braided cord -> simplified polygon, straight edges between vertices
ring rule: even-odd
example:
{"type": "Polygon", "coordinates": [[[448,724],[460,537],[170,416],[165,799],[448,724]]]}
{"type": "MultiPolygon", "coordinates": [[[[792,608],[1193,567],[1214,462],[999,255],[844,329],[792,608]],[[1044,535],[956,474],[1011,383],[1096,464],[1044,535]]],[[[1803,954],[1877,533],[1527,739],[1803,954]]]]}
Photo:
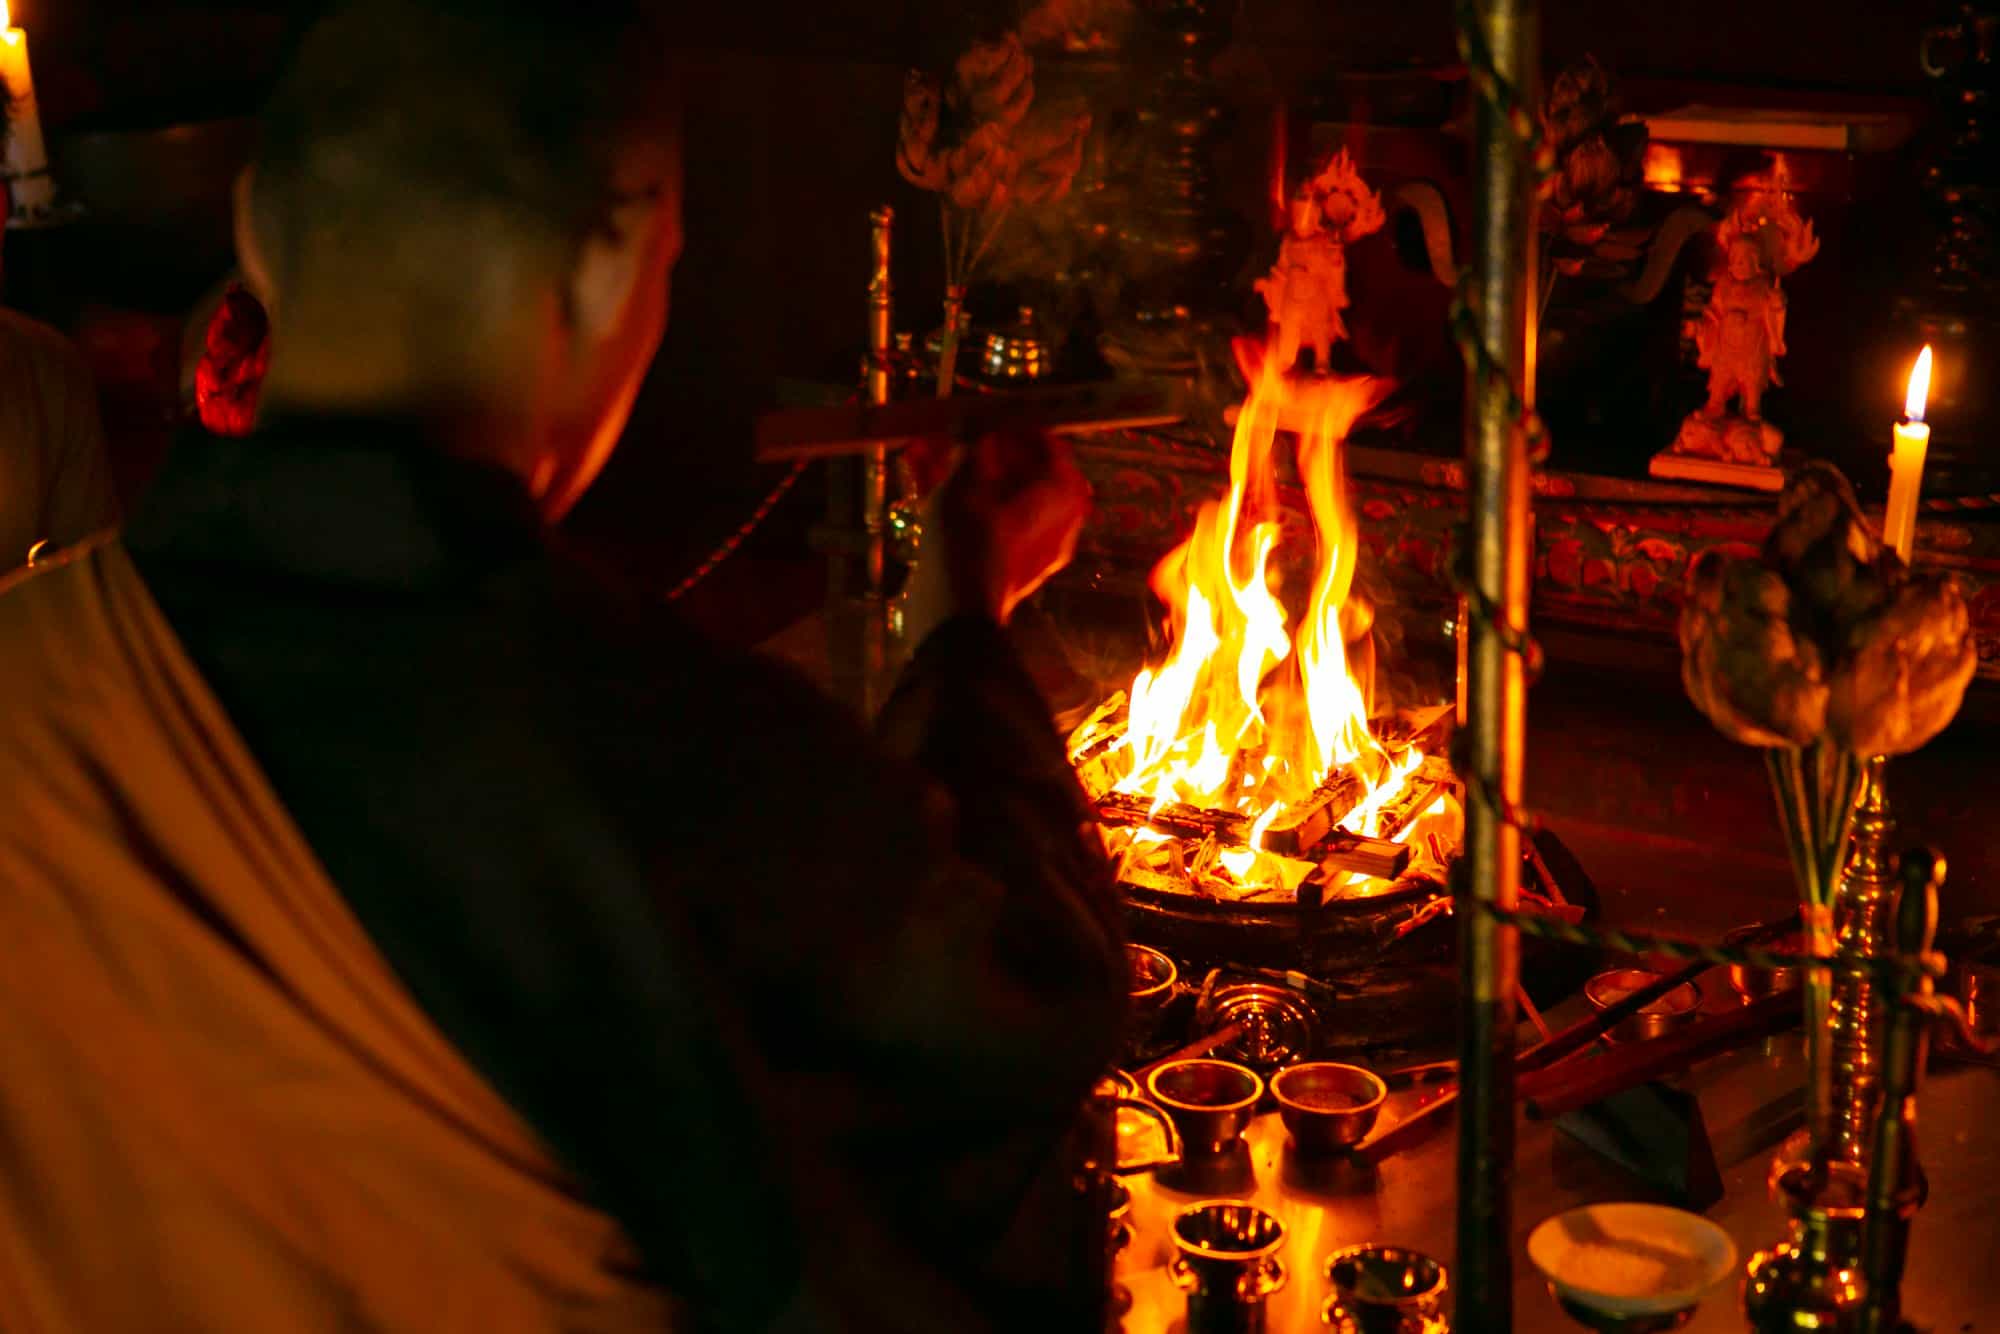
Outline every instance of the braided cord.
{"type": "Polygon", "coordinates": [[[669,602],[678,600],[725,562],[763,522],[804,472],[808,462],[802,459],[793,463],[787,472],[751,513],[749,517],[684,578],[663,596],[669,602]]]}
{"type": "Polygon", "coordinates": [[[1507,909],[1483,902],[1476,904],[1478,910],[1530,936],[1585,948],[1704,962],[1717,966],[1736,966],[1769,970],[1819,968],[1840,974],[1864,976],[1907,986],[1912,974],[1935,978],[1944,975],[1947,966],[1943,955],[1930,951],[1914,964],[1898,956],[1860,956],[1843,954],[1821,957],[1742,944],[1709,944],[1649,933],[1568,923],[1559,918],[1507,909]]]}
{"type": "MultiPolygon", "coordinates": [[[[1473,94],[1502,119],[1531,165],[1538,200],[1554,177],[1555,145],[1541,131],[1536,113],[1513,84],[1498,71],[1486,35],[1483,9],[1477,0],[1459,0],[1455,7],[1457,42],[1473,94]]],[[[1478,295],[1473,267],[1466,264],[1458,276],[1450,318],[1450,330],[1475,381],[1500,395],[1535,465],[1544,462],[1548,452],[1548,434],[1540,416],[1515,389],[1506,368],[1480,337],[1476,317],[1478,295]]]]}
{"type": "MultiPolygon", "coordinates": [[[[1538,201],[1554,175],[1555,148],[1540,127],[1538,115],[1515,85],[1498,70],[1486,33],[1486,16],[1480,0],[1458,0],[1454,6],[1457,43],[1473,95],[1507,126],[1518,150],[1529,161],[1538,201]]],[[[1471,404],[1481,389],[1498,396],[1531,465],[1543,464],[1548,454],[1548,434],[1541,418],[1516,389],[1507,368],[1481,335],[1477,317],[1479,295],[1474,267],[1468,263],[1459,272],[1449,322],[1472,383],[1471,404]]],[[[1540,672],[1541,652],[1524,627],[1515,624],[1477,582],[1470,567],[1470,542],[1460,539],[1448,567],[1453,588],[1466,599],[1467,621],[1495,633],[1505,653],[1521,656],[1530,683],[1540,672]]],[[[1539,825],[1534,815],[1511,801],[1479,773],[1465,752],[1470,738],[1461,730],[1453,739],[1453,766],[1503,822],[1531,837],[1539,825]]]]}

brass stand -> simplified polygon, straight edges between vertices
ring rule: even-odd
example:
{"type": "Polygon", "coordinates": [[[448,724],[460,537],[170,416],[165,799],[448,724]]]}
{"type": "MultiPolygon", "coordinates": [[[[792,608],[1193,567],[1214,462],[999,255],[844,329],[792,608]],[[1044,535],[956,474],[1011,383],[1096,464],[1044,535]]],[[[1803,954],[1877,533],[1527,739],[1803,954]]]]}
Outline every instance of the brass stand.
{"type": "MultiPolygon", "coordinates": [[[[899,664],[900,622],[897,605],[889,594],[892,465],[886,446],[877,446],[858,459],[829,460],[827,522],[814,539],[828,555],[827,637],[834,693],[864,717],[872,717],[886,700],[899,664]]],[[[874,405],[890,399],[893,310],[891,267],[893,210],[884,205],[871,212],[871,273],[868,294],[868,350],[863,368],[863,395],[874,405]]]]}
{"type": "MultiPolygon", "coordinates": [[[[1743,1291],[1744,1312],[1753,1334],[1781,1334],[1810,1330],[1822,1334],[1891,1334],[1908,1328],[1901,1319],[1900,1290],[1912,1219],[1922,1202],[1923,1187],[1914,1156],[1915,1094],[1928,1016],[1954,1014],[1933,996],[1931,977],[1943,965],[1931,952],[1936,929],[1937,891],[1945,872],[1943,859],[1921,848],[1901,857],[1899,878],[1879,882],[1872,915],[1874,957],[1896,961],[1897,971],[1865,977],[1843,975],[1840,986],[1866,992],[1866,1076],[1856,1085],[1852,1063],[1836,1067],[1873,1112],[1859,1146],[1866,1153],[1866,1167],[1849,1160],[1778,1165],[1773,1186],[1793,1217],[1791,1240],[1751,1259],[1743,1291]]],[[[1887,820],[1878,759],[1869,763],[1862,809],[1873,829],[1867,841],[1873,869],[1881,867],[1887,820]]],[[[1837,1131],[1844,1131],[1853,1107],[1843,1101],[1837,1131]]]]}
{"type": "Polygon", "coordinates": [[[1915,967],[1929,960],[1937,925],[1937,892],[1946,871],[1943,857],[1919,848],[1903,857],[1900,900],[1891,927],[1895,935],[1890,947],[1897,956],[1912,965],[1907,990],[1884,984],[1885,1011],[1878,1085],[1880,1110],[1872,1143],[1862,1270],[1866,1299],[1861,1327],[1865,1334],[1883,1334],[1901,1328],[1900,1285],[1908,1243],[1908,1223],[1921,1195],[1914,1169],[1915,1090],[1923,1059],[1926,1015],[1918,1006],[1931,995],[1932,982],[1915,967]]]}
{"type": "MultiPolygon", "coordinates": [[[[1861,974],[1843,973],[1833,983],[1830,1017],[1832,1120],[1828,1154],[1835,1160],[1865,1165],[1871,1150],[1880,1099],[1882,1024],[1873,986],[1861,974]]],[[[1890,915],[1896,889],[1896,857],[1888,851],[1887,839],[1894,827],[1883,785],[1884,760],[1878,756],[1865,762],[1861,795],[1857,805],[1847,866],[1833,901],[1837,953],[1848,958],[1880,958],[1893,951],[1890,915]]]]}

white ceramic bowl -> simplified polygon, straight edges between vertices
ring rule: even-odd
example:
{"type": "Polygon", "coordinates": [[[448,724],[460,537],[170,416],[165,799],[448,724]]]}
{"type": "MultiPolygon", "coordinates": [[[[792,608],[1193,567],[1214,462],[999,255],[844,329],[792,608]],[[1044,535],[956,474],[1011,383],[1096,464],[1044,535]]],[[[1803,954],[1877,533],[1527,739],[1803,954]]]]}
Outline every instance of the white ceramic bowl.
{"type": "Polygon", "coordinates": [[[1721,1228],[1696,1214],[1671,1207],[1639,1203],[1588,1205],[1545,1220],[1530,1235],[1527,1245],[1530,1259],[1546,1278],[1559,1299],[1590,1310],[1621,1317],[1669,1315],[1693,1308],[1711,1288],[1735,1271],[1737,1247],[1721,1228]]]}

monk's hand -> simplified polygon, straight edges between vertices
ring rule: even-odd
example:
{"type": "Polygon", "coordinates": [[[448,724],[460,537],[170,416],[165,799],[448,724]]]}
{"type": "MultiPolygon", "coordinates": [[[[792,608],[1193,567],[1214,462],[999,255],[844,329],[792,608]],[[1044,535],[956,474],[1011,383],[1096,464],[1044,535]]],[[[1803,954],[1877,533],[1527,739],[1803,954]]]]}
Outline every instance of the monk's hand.
{"type": "Polygon", "coordinates": [[[918,639],[938,621],[954,615],[980,614],[1004,625],[1018,604],[1069,563],[1090,505],[1090,489],[1065,442],[1037,431],[991,434],[960,453],[949,474],[927,503],[925,548],[910,598],[911,636],[918,639]]]}

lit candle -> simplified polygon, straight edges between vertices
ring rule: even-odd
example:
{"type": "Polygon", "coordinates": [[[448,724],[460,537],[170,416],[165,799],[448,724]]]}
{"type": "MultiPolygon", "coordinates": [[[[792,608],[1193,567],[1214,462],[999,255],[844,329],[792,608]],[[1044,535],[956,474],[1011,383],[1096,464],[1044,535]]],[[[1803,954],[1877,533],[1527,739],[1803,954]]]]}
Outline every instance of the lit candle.
{"type": "Polygon", "coordinates": [[[1889,496],[1884,518],[1883,540],[1895,549],[1907,564],[1911,560],[1918,502],[1930,431],[1924,420],[1933,359],[1931,347],[1924,346],[1908,379],[1904,419],[1895,424],[1889,496]]]}
{"type": "Polygon", "coordinates": [[[46,153],[36,102],[26,34],[12,25],[7,0],[0,0],[0,80],[8,99],[4,159],[0,159],[0,181],[10,193],[15,212],[30,218],[49,210],[53,203],[53,183],[48,171],[46,153]]]}

